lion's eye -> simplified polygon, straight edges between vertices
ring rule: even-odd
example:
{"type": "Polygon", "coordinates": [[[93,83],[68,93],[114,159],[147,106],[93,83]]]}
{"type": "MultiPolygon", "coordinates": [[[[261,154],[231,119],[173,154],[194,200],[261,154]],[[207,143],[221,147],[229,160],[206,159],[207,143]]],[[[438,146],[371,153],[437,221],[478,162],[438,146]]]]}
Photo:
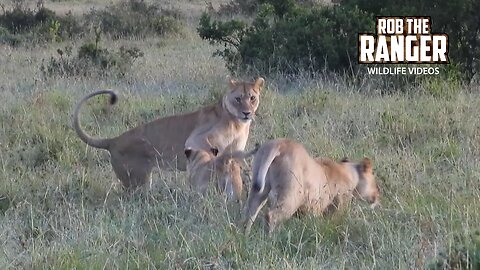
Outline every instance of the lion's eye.
{"type": "Polygon", "coordinates": [[[251,96],[250,99],[250,101],[254,102],[256,99],[256,97],[255,96],[251,96]]]}
{"type": "Polygon", "coordinates": [[[241,98],[240,97],[236,97],[235,99],[239,104],[241,102],[241,98]]]}

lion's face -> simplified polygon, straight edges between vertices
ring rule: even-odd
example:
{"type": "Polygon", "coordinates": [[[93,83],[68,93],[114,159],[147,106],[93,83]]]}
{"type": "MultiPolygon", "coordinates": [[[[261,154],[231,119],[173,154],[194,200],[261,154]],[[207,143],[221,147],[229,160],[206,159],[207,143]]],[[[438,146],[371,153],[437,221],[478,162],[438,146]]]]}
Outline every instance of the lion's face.
{"type": "Polygon", "coordinates": [[[356,188],[357,194],[359,196],[370,203],[372,208],[378,205],[380,195],[377,183],[373,174],[372,163],[368,158],[364,158],[358,165],[357,169],[359,177],[359,181],[356,188]]]}
{"type": "Polygon", "coordinates": [[[253,119],[259,104],[259,98],[261,89],[264,83],[264,78],[259,78],[253,83],[238,82],[230,79],[229,85],[231,91],[225,96],[224,100],[224,104],[229,112],[235,117],[243,121],[247,122],[253,119]]]}

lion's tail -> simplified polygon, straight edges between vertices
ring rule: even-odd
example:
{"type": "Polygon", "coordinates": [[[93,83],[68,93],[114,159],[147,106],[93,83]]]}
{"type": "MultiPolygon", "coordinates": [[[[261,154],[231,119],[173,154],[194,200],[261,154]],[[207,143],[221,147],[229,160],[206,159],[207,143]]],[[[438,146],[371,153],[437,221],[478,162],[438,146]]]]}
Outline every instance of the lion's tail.
{"type": "Polygon", "coordinates": [[[84,132],[81,127],[79,121],[79,115],[81,107],[83,103],[92,97],[103,94],[110,94],[110,103],[111,105],[115,104],[117,100],[117,96],[115,92],[111,90],[100,90],[86,96],[78,102],[75,108],[73,116],[73,125],[76,132],[82,141],[91,146],[96,148],[109,149],[110,139],[104,139],[94,138],[84,132]]]}
{"type": "MultiPolygon", "coordinates": [[[[230,160],[234,160],[238,162],[243,166],[247,166],[245,162],[245,159],[250,157],[254,155],[258,150],[259,148],[259,144],[256,144],[256,147],[252,150],[248,151],[238,150],[232,152],[227,150],[222,153],[215,158],[215,164],[225,164],[230,160]]],[[[217,151],[218,153],[218,149],[212,147],[212,151],[217,151]]]]}
{"type": "Polygon", "coordinates": [[[257,143],[255,146],[255,148],[249,151],[235,151],[230,154],[231,158],[239,160],[241,159],[245,159],[250,157],[256,154],[260,147],[260,144],[257,143]]]}
{"type": "Polygon", "coordinates": [[[274,160],[280,153],[279,149],[277,144],[269,144],[260,148],[258,153],[255,157],[253,168],[253,182],[252,189],[259,193],[263,192],[265,185],[265,181],[268,170],[270,166],[274,160]]]}

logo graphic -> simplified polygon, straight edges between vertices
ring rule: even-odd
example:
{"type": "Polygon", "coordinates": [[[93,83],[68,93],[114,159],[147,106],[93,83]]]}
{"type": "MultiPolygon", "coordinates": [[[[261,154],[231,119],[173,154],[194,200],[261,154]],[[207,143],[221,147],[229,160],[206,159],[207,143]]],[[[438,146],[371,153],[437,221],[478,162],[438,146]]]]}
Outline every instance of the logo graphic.
{"type": "Polygon", "coordinates": [[[358,35],[358,63],[363,64],[448,64],[448,34],[431,34],[431,17],[377,17],[376,22],[376,34],[368,33],[370,34],[362,33],[358,35]]]}

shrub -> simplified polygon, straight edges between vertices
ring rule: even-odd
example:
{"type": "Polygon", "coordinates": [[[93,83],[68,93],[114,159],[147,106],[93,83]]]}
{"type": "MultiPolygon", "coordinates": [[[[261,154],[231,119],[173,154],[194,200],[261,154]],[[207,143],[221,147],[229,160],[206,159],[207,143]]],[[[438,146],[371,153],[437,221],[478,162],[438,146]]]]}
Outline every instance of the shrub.
{"type": "Polygon", "coordinates": [[[109,35],[114,38],[119,38],[131,36],[138,37],[145,37],[149,35],[163,35],[180,31],[181,27],[179,19],[181,15],[177,11],[160,9],[155,5],[150,5],[141,0],[128,0],[109,7],[104,10],[99,11],[93,10],[86,17],[86,21],[95,26],[100,25],[104,33],[109,35]]]}
{"type": "Polygon", "coordinates": [[[139,49],[135,47],[131,48],[127,48],[122,46],[118,52],[112,52],[107,49],[99,47],[100,33],[97,29],[97,37],[95,43],[86,43],[81,46],[78,51],[77,56],[72,56],[72,47],[66,47],[65,50],[57,50],[59,57],[51,57],[47,63],[43,62],[41,66],[41,72],[45,78],[58,76],[62,77],[77,76],[90,76],[97,75],[104,76],[111,75],[124,76],[129,70],[136,59],[143,56],[143,52],[139,49]]]}
{"type": "MultiPolygon", "coordinates": [[[[241,14],[246,15],[253,15],[258,9],[262,2],[266,2],[267,1],[249,0],[232,0],[225,4],[221,4],[216,14],[221,15],[228,15],[228,16],[241,14]]],[[[308,7],[318,6],[319,5],[318,1],[314,0],[294,0],[297,4],[308,7]]],[[[214,10],[212,5],[210,1],[208,4],[208,9],[213,12],[214,10]]]]}
{"type": "Polygon", "coordinates": [[[7,31],[0,31],[0,42],[12,45],[17,45],[20,43],[30,41],[60,41],[67,38],[71,38],[78,35],[84,31],[79,21],[69,12],[66,16],[57,16],[52,10],[42,7],[35,11],[18,6],[17,6],[10,10],[5,10],[3,15],[0,15],[0,26],[7,31]]]}
{"type": "Polygon", "coordinates": [[[81,19],[74,16],[70,10],[69,12],[67,12],[65,16],[61,16],[57,17],[55,21],[59,23],[58,35],[64,40],[66,39],[79,38],[84,36],[87,32],[87,31],[81,19]]]}
{"type": "Polygon", "coordinates": [[[31,30],[35,26],[41,22],[36,21],[36,17],[34,12],[28,9],[23,9],[19,7],[16,7],[11,10],[6,10],[0,18],[1,25],[7,28],[10,32],[15,34],[19,32],[24,32],[22,31],[31,30]]]}
{"type": "Polygon", "coordinates": [[[224,50],[217,50],[214,54],[214,56],[220,56],[224,59],[229,70],[234,71],[239,68],[242,63],[241,56],[239,52],[239,46],[246,32],[247,26],[245,23],[237,20],[232,20],[227,22],[215,21],[212,22],[210,16],[204,13],[200,20],[200,26],[198,29],[199,35],[204,39],[209,40],[211,44],[220,43],[224,45],[224,50]]]}
{"type": "Polygon", "coordinates": [[[217,13],[220,15],[232,15],[239,14],[252,15],[257,10],[259,3],[259,1],[253,0],[233,0],[225,4],[221,4],[219,8],[217,13]]]}
{"type": "Polygon", "coordinates": [[[145,37],[149,35],[162,35],[179,32],[182,26],[179,20],[181,15],[178,11],[161,9],[155,5],[148,4],[141,0],[127,0],[111,6],[99,11],[93,10],[81,18],[76,18],[70,11],[64,16],[58,16],[54,11],[41,7],[36,11],[22,7],[22,5],[18,5],[10,10],[5,10],[3,15],[0,15],[0,27],[4,28],[9,32],[0,31],[0,42],[13,45],[32,40],[43,42],[58,41],[81,37],[91,29],[100,26],[103,32],[114,38],[128,37],[132,36],[137,37],[145,37]]]}
{"type": "Polygon", "coordinates": [[[245,71],[254,70],[266,73],[276,72],[295,73],[306,70],[315,72],[324,70],[345,71],[355,66],[357,37],[358,32],[373,31],[374,18],[357,8],[347,9],[339,6],[310,8],[301,7],[288,0],[276,1],[272,0],[262,6],[251,26],[236,20],[226,22],[212,21],[211,17],[204,13],[201,18],[198,30],[200,36],[212,43],[219,43],[225,45],[225,49],[215,52],[226,60],[227,66],[231,71],[245,71]]]}
{"type": "Polygon", "coordinates": [[[0,44],[7,44],[11,46],[16,46],[21,43],[22,39],[18,36],[10,33],[7,28],[0,26],[0,44]]]}

